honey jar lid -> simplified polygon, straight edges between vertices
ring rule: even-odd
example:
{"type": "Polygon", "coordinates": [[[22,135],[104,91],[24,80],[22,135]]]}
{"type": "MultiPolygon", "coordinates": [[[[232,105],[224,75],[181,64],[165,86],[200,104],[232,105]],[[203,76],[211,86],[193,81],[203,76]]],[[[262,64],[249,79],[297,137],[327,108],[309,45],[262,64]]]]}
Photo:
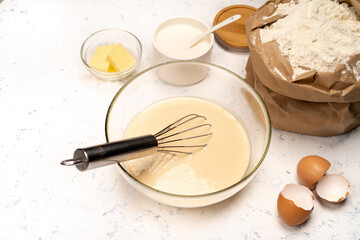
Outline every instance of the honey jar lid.
{"type": "Polygon", "coordinates": [[[224,20],[236,14],[240,14],[242,18],[230,24],[215,31],[215,39],[222,45],[233,49],[240,50],[244,50],[244,51],[248,50],[248,46],[245,27],[245,23],[248,18],[256,11],[256,8],[250,6],[244,5],[232,5],[221,10],[216,16],[213,22],[213,26],[224,20]]]}

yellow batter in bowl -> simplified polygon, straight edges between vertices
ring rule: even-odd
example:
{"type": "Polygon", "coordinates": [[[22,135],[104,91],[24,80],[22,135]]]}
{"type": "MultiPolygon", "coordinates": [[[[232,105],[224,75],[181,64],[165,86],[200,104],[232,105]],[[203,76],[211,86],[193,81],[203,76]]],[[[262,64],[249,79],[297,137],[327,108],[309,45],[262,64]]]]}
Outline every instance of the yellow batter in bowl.
{"type": "Polygon", "coordinates": [[[129,125],[125,132],[125,138],[148,134],[153,134],[177,119],[188,114],[194,113],[202,115],[206,117],[208,122],[212,125],[211,129],[212,135],[206,140],[208,144],[205,148],[196,151],[190,155],[183,154],[171,155],[163,153],[158,153],[149,157],[128,161],[126,164],[128,171],[137,179],[145,184],[161,191],[175,194],[190,195],[204,194],[217,191],[230,186],[241,180],[248,166],[250,157],[250,143],[246,132],[244,128],[234,116],[223,108],[203,99],[192,97],[176,97],[163,100],[151,105],[141,112],[136,115],[129,125]]]}

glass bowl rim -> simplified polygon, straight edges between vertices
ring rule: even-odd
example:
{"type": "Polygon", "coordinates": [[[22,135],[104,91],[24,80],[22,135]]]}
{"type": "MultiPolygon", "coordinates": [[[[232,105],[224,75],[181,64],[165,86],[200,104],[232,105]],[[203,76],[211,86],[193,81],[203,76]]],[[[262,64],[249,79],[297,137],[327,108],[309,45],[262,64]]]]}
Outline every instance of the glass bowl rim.
{"type": "Polygon", "coordinates": [[[126,30],[118,28],[106,28],[97,31],[88,36],[84,41],[81,46],[80,51],[80,55],[81,59],[85,66],[96,74],[101,76],[105,76],[109,77],[114,76],[119,76],[127,74],[132,71],[135,70],[138,65],[139,65],[142,58],[143,47],[139,39],[132,33],[126,30]],[[94,36],[102,32],[109,31],[109,30],[113,30],[121,32],[128,34],[133,37],[138,44],[139,48],[139,53],[135,63],[130,67],[122,71],[107,73],[109,72],[103,72],[93,68],[90,66],[88,64],[85,60],[83,56],[85,51],[84,47],[88,40],[94,36]]]}
{"type": "Polygon", "coordinates": [[[219,194],[227,191],[235,187],[243,182],[253,175],[260,166],[264,160],[266,156],[269,149],[271,140],[272,132],[272,127],[269,113],[267,108],[263,100],[257,91],[247,82],[241,77],[237,74],[225,68],[215,64],[207,62],[200,61],[186,60],[179,60],[177,61],[172,61],[158,64],[148,68],[131,77],[118,91],[113,98],[108,108],[106,116],[105,125],[105,132],[106,142],[109,142],[108,129],[108,121],[112,107],[114,103],[120,94],[125,90],[128,85],[140,76],[148,72],[161,66],[174,64],[179,63],[193,63],[202,64],[217,68],[223,70],[228,73],[234,76],[241,81],[250,88],[256,96],[265,111],[265,117],[269,127],[268,132],[268,140],[264,151],[260,159],[252,170],[244,177],[235,183],[227,187],[214,192],[207,193],[203,194],[198,194],[188,195],[171,193],[159,190],[145,184],[140,181],[134,177],[123,168],[120,163],[116,163],[127,175],[137,183],[149,190],[157,192],[166,195],[170,197],[189,198],[195,198],[206,197],[219,194]]]}

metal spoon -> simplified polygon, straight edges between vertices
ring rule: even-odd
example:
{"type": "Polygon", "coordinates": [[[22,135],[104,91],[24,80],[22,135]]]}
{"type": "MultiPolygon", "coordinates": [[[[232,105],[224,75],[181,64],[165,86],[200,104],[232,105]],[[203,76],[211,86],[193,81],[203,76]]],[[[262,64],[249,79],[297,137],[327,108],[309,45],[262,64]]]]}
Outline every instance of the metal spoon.
{"type": "Polygon", "coordinates": [[[189,48],[193,47],[194,45],[204,37],[220,28],[225,26],[241,18],[241,16],[240,14],[236,14],[219,23],[206,31],[202,33],[190,41],[188,47],[189,48]]]}

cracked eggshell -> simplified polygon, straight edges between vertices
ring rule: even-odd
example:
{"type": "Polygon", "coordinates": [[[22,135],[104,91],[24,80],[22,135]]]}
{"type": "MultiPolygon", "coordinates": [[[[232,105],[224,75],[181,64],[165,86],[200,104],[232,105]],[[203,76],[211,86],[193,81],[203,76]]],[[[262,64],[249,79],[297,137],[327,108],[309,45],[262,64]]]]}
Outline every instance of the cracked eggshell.
{"type": "Polygon", "coordinates": [[[316,188],[316,193],[317,193],[319,197],[327,201],[337,203],[342,201],[349,195],[350,191],[350,185],[346,178],[339,174],[327,174],[319,180],[319,181],[316,188]]]}
{"type": "Polygon", "coordinates": [[[288,225],[293,226],[299,225],[307,220],[312,212],[314,207],[314,197],[311,191],[306,187],[300,185],[294,184],[287,184],[284,188],[280,193],[278,197],[277,203],[277,207],[280,218],[288,225]]]}
{"type": "Polygon", "coordinates": [[[325,159],[319,156],[312,155],[304,157],[300,160],[297,166],[297,174],[300,182],[305,186],[311,188],[309,189],[314,189],[316,183],[319,181],[329,168],[331,164],[325,159]]]}

